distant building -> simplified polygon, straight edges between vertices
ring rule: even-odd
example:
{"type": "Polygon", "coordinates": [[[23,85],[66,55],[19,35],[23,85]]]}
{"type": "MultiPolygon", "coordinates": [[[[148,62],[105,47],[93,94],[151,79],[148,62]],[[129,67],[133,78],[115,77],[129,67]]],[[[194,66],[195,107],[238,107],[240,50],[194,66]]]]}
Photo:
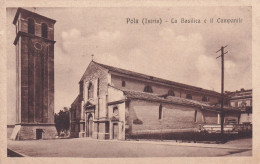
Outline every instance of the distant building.
{"type": "Polygon", "coordinates": [[[246,90],[242,88],[240,91],[228,92],[226,92],[227,100],[228,98],[229,104],[230,106],[240,108],[241,112],[241,114],[239,119],[239,123],[241,124],[246,123],[252,123],[252,89],[246,90]]]}
{"type": "MultiPolygon", "coordinates": [[[[132,135],[136,134],[189,131],[197,131],[201,125],[208,124],[220,124],[220,103],[221,94],[217,92],[167,80],[131,71],[102,64],[92,61],[87,68],[79,82],[79,93],[77,97],[71,105],[70,113],[71,121],[71,137],[90,137],[98,139],[119,139],[124,140],[128,134],[132,135]]],[[[240,112],[238,108],[234,107],[224,106],[225,118],[233,119],[238,123],[240,112]]]]}

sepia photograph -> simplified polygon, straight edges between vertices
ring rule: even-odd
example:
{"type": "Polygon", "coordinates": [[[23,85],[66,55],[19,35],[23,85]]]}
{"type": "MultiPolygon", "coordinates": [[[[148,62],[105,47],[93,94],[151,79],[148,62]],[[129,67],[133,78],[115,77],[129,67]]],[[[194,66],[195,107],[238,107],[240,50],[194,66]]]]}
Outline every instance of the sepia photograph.
{"type": "Polygon", "coordinates": [[[6,7],[7,109],[7,157],[49,157],[114,158],[180,157],[252,157],[253,122],[252,47],[252,6],[181,6],[177,7],[6,7]]]}

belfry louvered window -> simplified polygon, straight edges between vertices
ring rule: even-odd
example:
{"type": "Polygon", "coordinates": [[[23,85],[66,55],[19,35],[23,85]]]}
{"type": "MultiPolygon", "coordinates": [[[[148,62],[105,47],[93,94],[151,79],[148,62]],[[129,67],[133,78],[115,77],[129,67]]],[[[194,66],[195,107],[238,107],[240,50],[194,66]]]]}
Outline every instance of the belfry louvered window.
{"type": "Polygon", "coordinates": [[[46,23],[42,23],[41,28],[42,34],[41,32],[42,37],[47,38],[48,38],[48,27],[46,23]]]}
{"type": "Polygon", "coordinates": [[[28,33],[31,34],[35,34],[35,23],[33,19],[31,18],[29,18],[28,21],[28,33]]]}

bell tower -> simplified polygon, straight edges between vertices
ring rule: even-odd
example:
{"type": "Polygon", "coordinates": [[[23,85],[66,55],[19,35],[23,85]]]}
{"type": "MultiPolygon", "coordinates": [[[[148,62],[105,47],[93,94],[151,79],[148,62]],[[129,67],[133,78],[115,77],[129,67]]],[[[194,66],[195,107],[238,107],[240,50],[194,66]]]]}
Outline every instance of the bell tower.
{"type": "Polygon", "coordinates": [[[16,27],[16,37],[13,44],[16,46],[16,109],[16,125],[10,138],[19,140],[28,139],[46,139],[55,138],[56,130],[54,122],[54,43],[55,45],[54,36],[54,25],[56,21],[54,20],[22,8],[18,8],[13,23],[16,27]]]}

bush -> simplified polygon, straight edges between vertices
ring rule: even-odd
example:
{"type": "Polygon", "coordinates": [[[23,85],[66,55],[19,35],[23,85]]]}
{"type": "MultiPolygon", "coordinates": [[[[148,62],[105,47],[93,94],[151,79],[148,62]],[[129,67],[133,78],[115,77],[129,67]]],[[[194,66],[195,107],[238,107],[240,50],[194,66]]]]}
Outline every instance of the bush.
{"type": "Polygon", "coordinates": [[[60,136],[60,134],[62,131],[67,132],[69,130],[70,124],[69,115],[69,111],[64,108],[64,110],[60,110],[60,111],[57,115],[55,112],[55,126],[59,136],[60,136]]]}

